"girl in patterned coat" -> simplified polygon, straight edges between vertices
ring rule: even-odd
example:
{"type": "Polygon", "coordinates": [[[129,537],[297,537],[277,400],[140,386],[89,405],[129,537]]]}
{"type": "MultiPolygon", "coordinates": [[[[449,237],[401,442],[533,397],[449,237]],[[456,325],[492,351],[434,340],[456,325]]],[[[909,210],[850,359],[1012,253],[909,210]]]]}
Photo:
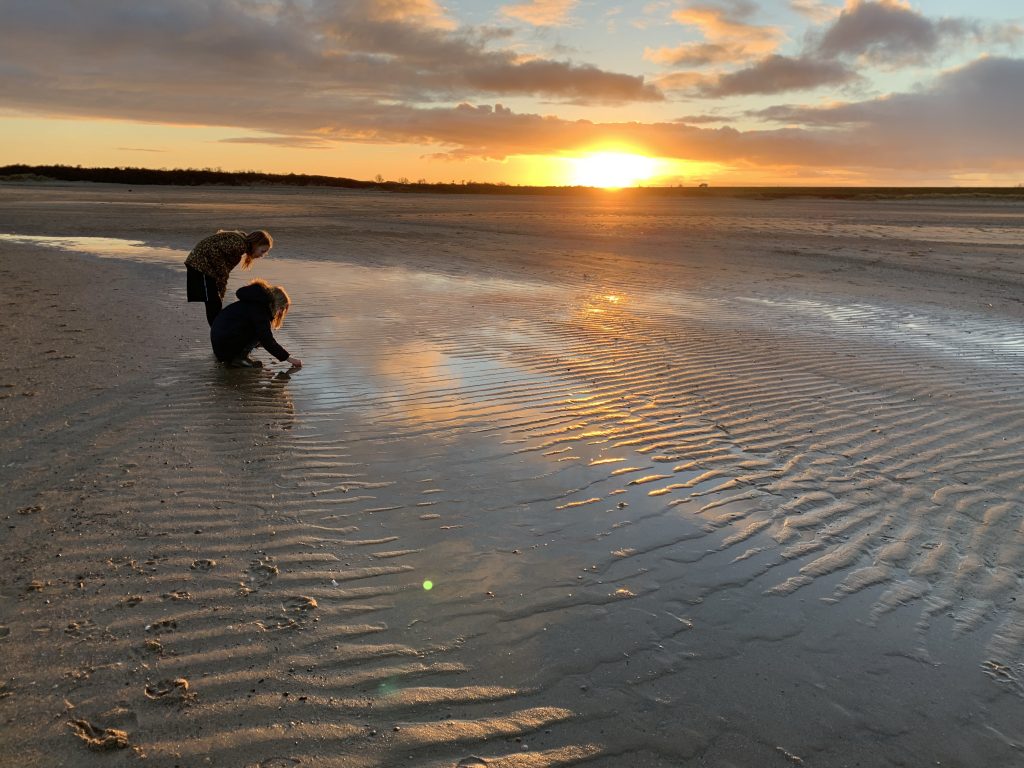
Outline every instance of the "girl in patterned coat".
{"type": "Polygon", "coordinates": [[[207,318],[210,326],[221,309],[227,286],[230,271],[241,261],[243,269],[249,269],[255,260],[267,254],[274,243],[269,233],[263,230],[256,230],[247,234],[243,232],[222,230],[202,240],[192,249],[185,262],[187,270],[187,301],[205,301],[207,318]]]}

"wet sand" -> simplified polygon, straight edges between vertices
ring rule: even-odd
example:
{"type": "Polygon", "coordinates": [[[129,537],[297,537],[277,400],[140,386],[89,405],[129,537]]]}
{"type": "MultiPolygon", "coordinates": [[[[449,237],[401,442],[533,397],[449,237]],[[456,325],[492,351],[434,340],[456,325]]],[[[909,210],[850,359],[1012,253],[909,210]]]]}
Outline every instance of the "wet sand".
{"type": "Polygon", "coordinates": [[[148,189],[98,185],[0,185],[0,274],[8,288],[0,395],[3,540],[0,580],[0,765],[315,766],[779,766],[1016,765],[1024,763],[1024,566],[1023,205],[1011,201],[632,200],[626,195],[579,199],[396,195],[319,190],[148,189]],[[220,227],[269,228],[278,242],[270,259],[232,277],[231,291],[252,275],[286,284],[296,304],[278,338],[308,365],[289,377],[276,363],[260,371],[228,371],[213,364],[201,305],[184,303],[183,259],[192,242],[220,227]]]}

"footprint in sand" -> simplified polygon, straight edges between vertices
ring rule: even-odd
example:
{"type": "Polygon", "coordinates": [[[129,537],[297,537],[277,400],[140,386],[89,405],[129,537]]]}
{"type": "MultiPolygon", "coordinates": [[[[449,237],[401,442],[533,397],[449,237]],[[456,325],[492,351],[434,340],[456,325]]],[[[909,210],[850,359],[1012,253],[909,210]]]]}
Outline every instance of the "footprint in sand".
{"type": "Polygon", "coordinates": [[[301,629],[304,625],[292,617],[284,616],[270,616],[255,623],[265,631],[279,631],[293,629],[301,629]]]}
{"type": "Polygon", "coordinates": [[[305,596],[295,596],[286,599],[283,603],[283,607],[286,612],[303,614],[304,613],[318,608],[318,603],[314,598],[305,596]]]}
{"type": "Polygon", "coordinates": [[[153,624],[146,625],[145,631],[158,635],[173,631],[177,629],[177,624],[175,620],[168,619],[152,623],[153,624]]]}
{"type": "Polygon", "coordinates": [[[154,701],[161,701],[165,703],[185,703],[195,699],[195,693],[190,691],[189,681],[185,678],[174,678],[161,680],[145,686],[144,693],[147,698],[154,701]]]}
{"type": "Polygon", "coordinates": [[[127,748],[129,744],[128,734],[122,730],[97,726],[84,719],[75,719],[70,721],[69,725],[76,736],[80,738],[88,748],[94,751],[104,751],[127,748]]]}
{"type": "Polygon", "coordinates": [[[319,607],[315,598],[304,596],[293,596],[284,600],[282,604],[284,615],[270,616],[256,623],[266,631],[277,631],[295,629],[304,629],[309,622],[312,612],[319,607]]]}
{"type": "Polygon", "coordinates": [[[248,568],[248,576],[246,580],[239,585],[245,593],[256,591],[269,584],[279,573],[279,569],[270,556],[259,557],[251,561],[248,568]]]}
{"type": "Polygon", "coordinates": [[[164,647],[160,641],[153,639],[147,639],[144,644],[143,647],[147,652],[162,655],[164,651],[164,647]]]}

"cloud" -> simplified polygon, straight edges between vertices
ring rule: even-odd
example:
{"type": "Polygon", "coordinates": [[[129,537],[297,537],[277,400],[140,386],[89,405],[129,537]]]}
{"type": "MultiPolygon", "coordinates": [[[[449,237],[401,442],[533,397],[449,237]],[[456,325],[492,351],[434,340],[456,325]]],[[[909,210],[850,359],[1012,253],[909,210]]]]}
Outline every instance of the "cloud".
{"type": "Polygon", "coordinates": [[[882,127],[904,133],[908,130],[920,130],[922,136],[944,132],[951,126],[970,127],[970,133],[979,134],[986,132],[986,125],[997,123],[993,130],[1003,132],[1002,124],[1011,125],[1024,121],[1024,59],[985,56],[964,66],[944,72],[930,87],[859,102],[839,103],[818,107],[778,106],[752,113],[763,118],[783,122],[836,127],[853,125],[882,127]],[[983,121],[978,119],[979,114],[986,116],[983,121]]]}
{"type": "Polygon", "coordinates": [[[991,25],[988,31],[987,38],[992,44],[1014,48],[1024,39],[1024,25],[1013,22],[1004,23],[991,25]]]}
{"type": "Polygon", "coordinates": [[[656,77],[652,83],[661,91],[668,92],[678,92],[690,95],[698,95],[704,90],[714,85],[717,80],[716,76],[699,72],[688,71],[684,72],[672,72],[656,77]]]}
{"type": "Polygon", "coordinates": [[[981,37],[982,27],[975,22],[959,19],[932,20],[919,13],[900,0],[850,0],[835,21],[823,34],[815,50],[820,56],[828,58],[859,56],[870,62],[880,64],[898,64],[923,62],[937,52],[945,41],[957,41],[969,35],[981,37]]]}
{"type": "Polygon", "coordinates": [[[847,0],[846,7],[827,9],[814,0],[791,0],[791,8],[829,22],[808,35],[802,54],[787,57],[774,52],[782,37],[775,27],[756,27],[746,21],[758,8],[748,0],[720,0],[718,5],[695,5],[673,11],[672,18],[698,27],[706,41],[685,43],[675,48],[646,49],[646,59],[668,66],[703,67],[716,64],[719,71],[710,73],[672,72],[655,78],[653,82],[662,90],[712,98],[721,98],[758,94],[763,95],[849,84],[865,79],[853,66],[875,65],[887,68],[926,62],[967,40],[1009,46],[1017,44],[1024,32],[1018,23],[993,24],[957,18],[930,19],[911,8],[904,0],[847,0]]]}
{"type": "Polygon", "coordinates": [[[795,12],[813,21],[819,23],[832,20],[841,12],[841,9],[831,5],[826,4],[823,0],[790,0],[789,6],[795,12]]]}
{"type": "Polygon", "coordinates": [[[984,58],[942,74],[930,87],[876,99],[822,108],[789,108],[790,126],[778,129],[739,131],[729,127],[709,128],[677,123],[594,123],[515,113],[505,108],[462,106],[453,110],[422,110],[409,114],[373,117],[379,133],[400,140],[430,135],[433,143],[450,146],[451,156],[501,158],[515,154],[553,154],[616,139],[643,148],[650,154],[687,160],[765,166],[840,167],[892,172],[915,170],[937,172],[1014,170],[1024,166],[1024,145],[1018,139],[1018,126],[1024,123],[1024,59],[984,58]]]}
{"type": "Polygon", "coordinates": [[[691,125],[710,124],[719,124],[731,122],[734,118],[726,116],[710,114],[695,114],[691,115],[686,115],[675,118],[674,122],[681,124],[691,125]]]}
{"type": "Polygon", "coordinates": [[[92,93],[95,114],[147,119],[156,91],[179,107],[179,122],[190,122],[189,93],[200,102],[206,94],[222,103],[224,115],[213,124],[238,125],[231,105],[260,99],[287,103],[297,98],[318,103],[323,120],[351,99],[424,102],[457,100],[478,96],[527,95],[578,102],[613,103],[660,100],[663,96],[641,78],[565,61],[520,58],[513,49],[495,47],[508,33],[501,30],[456,29],[434,0],[266,0],[262,2],[186,0],[157,5],[119,0],[92,0],[87,5],[71,0],[8,0],[0,33],[0,94],[6,107],[41,111],[49,91],[49,114],[60,114],[75,89],[92,93]]]}
{"type": "Polygon", "coordinates": [[[1024,148],[1016,135],[1018,126],[1024,123],[1024,59],[984,57],[965,66],[943,73],[931,87],[865,101],[817,107],[778,106],[755,113],[764,119],[833,132],[865,145],[873,156],[867,159],[869,166],[890,164],[894,167],[968,168],[975,165],[996,169],[1019,169],[1024,159],[1024,148]]]}
{"type": "Polygon", "coordinates": [[[536,26],[559,26],[568,23],[570,13],[577,4],[578,0],[528,0],[528,2],[515,5],[509,5],[501,7],[501,14],[536,26]]]}
{"type": "MultiPolygon", "coordinates": [[[[727,65],[748,62],[760,62],[756,66],[767,66],[763,63],[777,50],[785,38],[783,31],[776,27],[751,24],[746,20],[757,11],[757,6],[748,0],[721,0],[716,4],[691,5],[672,11],[671,17],[676,23],[695,28],[704,40],[687,42],[674,47],[645,48],[644,59],[666,66],[704,67],[710,65],[727,65]]],[[[690,90],[708,95],[714,95],[714,86],[723,76],[700,76],[685,72],[668,73],[656,80],[658,86],[670,90],[690,90]]]]}
{"type": "Polygon", "coordinates": [[[656,49],[645,48],[644,58],[655,63],[671,66],[701,66],[717,63],[731,62],[742,59],[748,55],[748,51],[743,44],[732,44],[701,42],[683,43],[673,48],[664,47],[656,49]]]}
{"type": "Polygon", "coordinates": [[[442,7],[434,0],[354,0],[350,2],[350,10],[372,21],[409,23],[442,29],[452,29],[456,27],[455,22],[447,17],[442,7]]]}
{"type": "Polygon", "coordinates": [[[1024,38],[1024,26],[1015,22],[985,22],[969,18],[929,18],[915,10],[905,0],[847,0],[847,4],[829,27],[819,33],[813,51],[815,55],[826,58],[858,58],[867,63],[888,66],[924,63],[967,42],[1013,48],[1024,38]]]}
{"type": "Polygon", "coordinates": [[[296,135],[287,136],[243,137],[232,137],[220,139],[217,143],[238,144],[249,144],[304,149],[328,149],[333,148],[333,144],[325,141],[321,138],[296,135]]]}
{"type": "Polygon", "coordinates": [[[825,61],[807,57],[794,58],[778,55],[772,55],[747,68],[721,75],[698,86],[697,90],[704,96],[719,97],[754,94],[774,94],[789,91],[810,89],[826,85],[843,85],[858,79],[857,73],[842,63],[835,61],[825,61]]]}
{"type": "MultiPolygon", "coordinates": [[[[728,51],[733,58],[762,56],[776,51],[786,35],[779,27],[751,24],[746,20],[757,12],[757,6],[748,0],[721,0],[718,4],[693,5],[674,10],[671,14],[672,19],[681,25],[697,28],[706,43],[728,51]]],[[[697,43],[694,50],[694,44],[685,44],[676,49],[659,49],[654,52],[655,60],[677,64],[693,58],[695,51],[699,59],[701,43],[697,43]],[[678,51],[678,60],[672,61],[672,50],[678,51]]],[[[717,61],[721,59],[713,57],[707,61],[717,61]]]]}
{"type": "Polygon", "coordinates": [[[714,98],[761,94],[776,94],[792,91],[807,90],[823,86],[838,86],[853,83],[861,79],[857,73],[842,62],[816,59],[812,57],[789,57],[778,55],[771,55],[745,68],[731,72],[716,74],[708,74],[690,71],[669,73],[654,79],[653,84],[665,92],[681,92],[689,95],[714,98]]]}
{"type": "Polygon", "coordinates": [[[652,85],[644,84],[642,77],[610,73],[588,65],[577,66],[567,63],[536,59],[522,62],[513,67],[503,66],[479,67],[466,74],[466,83],[480,91],[509,94],[552,93],[585,101],[618,103],[632,101],[658,101],[664,98],[660,91],[652,85]]]}

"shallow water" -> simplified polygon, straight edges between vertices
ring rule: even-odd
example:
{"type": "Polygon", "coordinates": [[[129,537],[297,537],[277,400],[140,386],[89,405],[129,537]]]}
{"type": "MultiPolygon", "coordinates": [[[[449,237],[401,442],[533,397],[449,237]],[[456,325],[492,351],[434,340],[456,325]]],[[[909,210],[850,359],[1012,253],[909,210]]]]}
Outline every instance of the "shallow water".
{"type": "MultiPolygon", "coordinates": [[[[827,260],[834,228],[794,214],[764,216],[756,201],[725,201],[698,223],[717,239],[696,258],[680,251],[696,213],[673,219],[659,203],[660,224],[652,230],[649,212],[546,200],[537,216],[553,255],[546,260],[532,250],[538,234],[510,235],[523,201],[396,200],[397,213],[385,223],[349,208],[344,232],[294,226],[293,240],[319,253],[266,259],[252,273],[287,286],[296,304],[278,338],[308,364],[298,372],[226,371],[211,362],[200,305],[184,307],[191,340],[158,374],[162,408],[150,426],[157,432],[189,429],[190,438],[233,456],[243,442],[260,463],[254,524],[274,529],[258,559],[283,566],[272,579],[252,571],[253,592],[314,597],[321,607],[318,627],[299,621],[284,662],[317,671],[295,673],[296,684],[340,723],[357,716],[353,688],[402,726],[379,758],[448,766],[473,753],[519,765],[790,765],[1015,764],[1024,741],[1019,715],[1024,688],[1024,607],[1020,606],[1024,544],[1024,398],[1020,316],[1005,290],[934,281],[919,295],[912,261],[900,263],[904,282],[855,260],[827,260]],[[766,259],[756,272],[729,262],[772,226],[771,248],[816,247],[818,256],[766,259]],[[407,243],[424,234],[424,219],[448,218],[428,250],[386,257],[379,233],[407,243]],[[458,243],[446,226],[466,227],[473,212],[474,243],[458,243]],[[573,242],[583,229],[608,240],[573,242]]],[[[179,267],[185,249],[148,246],[142,240],[1,235],[0,239],[179,267]]],[[[215,656],[225,637],[209,626],[194,636],[180,669],[208,668],[214,706],[261,656],[215,656]]],[[[141,511],[174,525],[217,527],[215,467],[197,465],[179,479],[182,500],[205,501],[184,524],[144,498],[141,511]]],[[[930,243],[1006,244],[1018,227],[978,225],[983,209],[941,228],[900,224],[900,234],[930,243]]],[[[890,230],[844,223],[839,229],[866,251],[890,230]]],[[[221,487],[231,505],[252,500],[242,487],[221,487]]],[[[846,222],[850,207],[812,204],[846,222]]],[[[257,707],[248,716],[269,727],[276,715],[257,707]]],[[[932,260],[957,266],[958,253],[949,250],[932,260]]],[[[274,211],[272,197],[246,203],[274,211]]],[[[905,215],[931,216],[919,205],[905,215]]]]}

